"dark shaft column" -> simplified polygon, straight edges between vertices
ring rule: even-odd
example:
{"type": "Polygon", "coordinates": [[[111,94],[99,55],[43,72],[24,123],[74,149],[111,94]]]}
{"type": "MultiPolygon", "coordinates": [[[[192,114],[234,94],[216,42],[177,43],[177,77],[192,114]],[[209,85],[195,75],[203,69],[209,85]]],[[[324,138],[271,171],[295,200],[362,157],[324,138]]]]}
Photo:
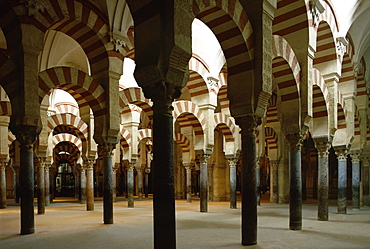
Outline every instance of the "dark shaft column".
{"type": "Polygon", "coordinates": [[[242,224],[242,245],[253,245],[257,243],[257,196],[256,173],[256,168],[257,164],[256,157],[256,129],[259,122],[258,118],[251,116],[245,116],[243,117],[236,118],[237,123],[241,129],[242,151],[242,224]]]}
{"type": "Polygon", "coordinates": [[[44,169],[44,178],[45,196],[45,206],[48,206],[50,203],[50,166],[52,165],[48,164],[45,164],[44,169]]]}
{"type": "Polygon", "coordinates": [[[336,151],[336,153],[338,157],[338,213],[341,214],[346,214],[347,212],[347,193],[346,195],[347,189],[347,151],[345,150],[338,150],[340,151],[336,151]]]}
{"type": "Polygon", "coordinates": [[[257,205],[260,206],[261,192],[261,186],[260,169],[261,168],[260,165],[262,159],[263,161],[263,158],[259,158],[260,161],[257,161],[256,166],[256,183],[257,191],[256,189],[257,197],[257,205]]]}
{"type": "Polygon", "coordinates": [[[154,151],[153,155],[154,191],[153,201],[154,217],[154,248],[158,249],[163,248],[176,248],[175,202],[174,189],[174,145],[173,132],[172,99],[166,99],[166,95],[154,100],[153,113],[153,147],[154,151]]]}
{"type": "Polygon", "coordinates": [[[363,157],[361,158],[362,162],[362,175],[361,175],[363,191],[363,205],[370,206],[370,158],[366,157],[363,157]]]}
{"type": "Polygon", "coordinates": [[[128,201],[128,206],[129,208],[134,207],[134,163],[130,163],[128,168],[127,171],[127,183],[128,201]]]}
{"type": "Polygon", "coordinates": [[[315,143],[315,146],[318,151],[318,220],[323,221],[327,221],[329,214],[329,206],[328,202],[329,198],[329,157],[328,159],[330,144],[328,141],[328,137],[323,137],[321,138],[314,139],[315,143]]]}
{"type": "Polygon", "coordinates": [[[141,200],[142,200],[143,194],[143,182],[142,173],[143,171],[144,170],[140,169],[137,171],[138,175],[138,199],[141,200]]]}
{"type": "Polygon", "coordinates": [[[19,168],[21,167],[12,165],[11,167],[13,170],[14,189],[14,199],[15,203],[19,203],[19,168]]]}
{"type": "Polygon", "coordinates": [[[103,216],[104,224],[113,224],[113,167],[112,152],[116,145],[112,143],[105,143],[101,145],[98,145],[102,152],[103,162],[103,216]]]}
{"type": "Polygon", "coordinates": [[[6,200],[7,200],[6,195],[6,167],[7,163],[5,162],[0,162],[0,209],[2,209],[6,208],[7,205],[6,200]]]}
{"type": "Polygon", "coordinates": [[[302,230],[302,190],[301,167],[301,138],[300,134],[287,134],[286,137],[289,143],[289,149],[290,147],[289,156],[290,182],[290,193],[289,214],[290,218],[289,225],[290,230],[302,230]]]}
{"type": "Polygon", "coordinates": [[[270,202],[273,203],[278,203],[278,161],[276,160],[272,160],[271,162],[270,160],[271,168],[271,176],[273,176],[269,179],[273,179],[270,181],[272,181],[270,193],[271,193],[270,202]]]}
{"type": "Polygon", "coordinates": [[[189,166],[187,166],[185,167],[186,171],[186,189],[187,203],[191,203],[192,202],[191,187],[192,187],[191,180],[191,167],[189,166]]]}
{"type": "Polygon", "coordinates": [[[38,214],[44,214],[45,212],[45,178],[44,174],[45,168],[45,158],[40,158],[40,156],[37,160],[38,165],[37,166],[37,186],[38,194],[37,198],[38,210],[38,214]]]}
{"type": "Polygon", "coordinates": [[[149,178],[150,170],[151,169],[147,168],[145,170],[145,185],[144,190],[145,194],[145,198],[148,198],[149,194],[149,178]]]}
{"type": "Polygon", "coordinates": [[[200,212],[207,212],[208,210],[208,163],[209,155],[204,154],[202,155],[198,155],[198,156],[200,163],[200,212]]]}
{"type": "Polygon", "coordinates": [[[360,172],[359,153],[351,153],[352,165],[352,208],[357,209],[361,208],[360,207],[360,172]]]}
{"type": "Polygon", "coordinates": [[[236,167],[237,159],[235,158],[232,158],[228,159],[230,170],[230,207],[231,209],[235,209],[237,208],[236,191],[236,171],[236,167]]]}

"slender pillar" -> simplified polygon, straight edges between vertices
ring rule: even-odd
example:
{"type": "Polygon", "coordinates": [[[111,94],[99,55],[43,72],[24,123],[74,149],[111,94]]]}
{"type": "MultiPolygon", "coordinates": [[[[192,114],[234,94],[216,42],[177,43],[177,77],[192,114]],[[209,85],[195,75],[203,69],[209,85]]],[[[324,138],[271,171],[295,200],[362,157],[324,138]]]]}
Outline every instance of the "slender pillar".
{"type": "Polygon", "coordinates": [[[129,208],[134,207],[134,163],[130,163],[128,168],[127,171],[127,183],[128,201],[128,206],[129,208]]]}
{"type": "Polygon", "coordinates": [[[6,195],[6,168],[7,162],[0,162],[0,209],[2,209],[6,208],[7,205],[6,200],[7,200],[6,195]]]}
{"type": "Polygon", "coordinates": [[[256,185],[257,191],[256,189],[257,197],[257,205],[260,206],[261,192],[261,188],[260,173],[261,163],[263,159],[261,156],[258,161],[257,159],[256,168],[256,185]]]}
{"type": "Polygon", "coordinates": [[[37,198],[38,208],[38,214],[44,214],[45,212],[45,173],[44,175],[45,169],[45,162],[46,158],[42,157],[38,157],[37,160],[37,186],[38,194],[37,198]]]}
{"type": "Polygon", "coordinates": [[[93,211],[94,209],[94,165],[94,161],[87,160],[85,163],[86,173],[86,210],[89,211],[93,211]]]}
{"type": "Polygon", "coordinates": [[[13,169],[13,173],[14,189],[14,199],[15,203],[19,203],[19,168],[21,167],[12,165],[11,168],[13,169]]]}
{"type": "Polygon", "coordinates": [[[301,167],[301,152],[302,138],[300,134],[296,133],[294,134],[290,134],[286,135],[286,139],[288,140],[290,149],[289,154],[289,159],[290,181],[290,191],[289,214],[290,218],[289,225],[290,230],[302,230],[302,190],[301,167]]]}
{"type": "Polygon", "coordinates": [[[329,206],[328,202],[329,198],[329,157],[328,159],[330,144],[327,135],[326,137],[314,138],[316,148],[318,152],[318,220],[323,221],[327,221],[329,214],[329,206]]]}
{"type": "Polygon", "coordinates": [[[214,199],[214,191],[213,176],[214,164],[208,164],[207,162],[207,171],[208,177],[207,181],[208,187],[208,201],[213,201],[214,199]]]}
{"type": "Polygon", "coordinates": [[[104,224],[113,224],[113,169],[112,152],[114,148],[115,150],[116,144],[112,143],[102,143],[104,144],[100,144],[97,146],[101,149],[103,161],[103,216],[104,224]]]}
{"type": "Polygon", "coordinates": [[[146,168],[145,171],[145,186],[144,190],[145,194],[145,198],[148,198],[149,196],[149,180],[150,168],[146,168]]]}
{"type": "Polygon", "coordinates": [[[198,156],[200,164],[200,212],[207,212],[208,210],[208,167],[207,163],[210,156],[206,154],[205,154],[198,155],[198,156]]]}
{"type": "Polygon", "coordinates": [[[39,132],[37,127],[25,126],[21,126],[16,136],[20,144],[20,173],[19,177],[20,191],[20,204],[21,226],[21,235],[35,233],[34,222],[34,160],[33,145],[39,132]]]}
{"type": "Polygon", "coordinates": [[[242,222],[242,245],[253,245],[257,243],[257,196],[256,173],[257,158],[256,149],[256,129],[260,122],[260,118],[253,116],[244,116],[242,117],[237,117],[236,122],[241,129],[242,151],[242,222]]]}
{"type": "Polygon", "coordinates": [[[117,200],[117,172],[120,167],[120,163],[115,163],[113,170],[113,201],[116,202],[117,200]]]}
{"type": "Polygon", "coordinates": [[[370,206],[370,158],[368,157],[361,157],[362,165],[362,173],[361,178],[362,182],[363,194],[363,205],[370,206]]]}
{"type": "Polygon", "coordinates": [[[140,169],[136,172],[138,172],[138,199],[141,200],[142,200],[143,194],[143,182],[142,173],[142,169],[140,169]]]}
{"type": "Polygon", "coordinates": [[[347,212],[347,193],[346,195],[347,189],[347,150],[343,149],[339,149],[341,150],[336,150],[336,153],[338,161],[338,209],[337,209],[339,214],[346,214],[347,212]]]}
{"type": "Polygon", "coordinates": [[[352,208],[357,209],[361,208],[360,207],[360,164],[359,153],[351,153],[352,165],[352,208]]]}
{"type": "Polygon", "coordinates": [[[191,203],[192,202],[191,187],[192,187],[191,180],[192,180],[191,177],[191,166],[185,166],[186,172],[186,189],[187,203],[191,203]]]}
{"type": "Polygon", "coordinates": [[[271,160],[270,163],[271,170],[270,187],[270,202],[273,203],[278,203],[278,161],[276,160],[271,160]]]}
{"type": "Polygon", "coordinates": [[[86,202],[86,184],[87,186],[86,179],[86,170],[84,166],[81,166],[80,169],[80,181],[81,187],[80,185],[81,191],[80,190],[81,197],[81,201],[80,199],[81,204],[85,204],[86,202]]]}
{"type": "Polygon", "coordinates": [[[230,207],[231,209],[235,209],[237,208],[236,191],[237,178],[236,177],[237,172],[236,171],[236,166],[238,159],[236,158],[228,158],[229,165],[230,169],[230,207]]]}

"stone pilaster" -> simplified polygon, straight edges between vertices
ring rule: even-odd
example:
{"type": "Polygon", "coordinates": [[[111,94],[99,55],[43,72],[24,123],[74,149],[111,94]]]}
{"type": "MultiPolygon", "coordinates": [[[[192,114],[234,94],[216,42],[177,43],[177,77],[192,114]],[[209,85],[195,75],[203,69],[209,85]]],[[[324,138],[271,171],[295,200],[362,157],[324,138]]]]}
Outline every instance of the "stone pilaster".
{"type": "Polygon", "coordinates": [[[273,203],[278,203],[279,198],[278,197],[278,160],[271,160],[270,163],[270,185],[270,202],[273,203]]]}
{"type": "Polygon", "coordinates": [[[351,155],[352,165],[352,208],[357,209],[361,208],[360,207],[360,154],[355,152],[351,152],[350,157],[351,155]]]}
{"type": "Polygon", "coordinates": [[[37,198],[38,208],[38,214],[44,214],[45,212],[45,164],[46,158],[44,157],[38,157],[36,158],[37,168],[37,188],[38,194],[37,198]]]}
{"type": "Polygon", "coordinates": [[[133,208],[134,206],[134,164],[136,163],[129,163],[128,167],[127,168],[127,183],[128,201],[128,206],[129,208],[133,208]]]}
{"type": "Polygon", "coordinates": [[[87,160],[84,162],[84,166],[86,171],[86,210],[89,211],[94,211],[94,161],[92,160],[87,160]]]}
{"type": "Polygon", "coordinates": [[[256,170],[256,160],[257,156],[256,151],[256,132],[257,126],[261,123],[260,118],[250,115],[235,118],[235,120],[241,129],[242,151],[242,245],[252,245],[257,243],[257,201],[256,170]]]}
{"type": "Polygon", "coordinates": [[[236,209],[237,207],[236,191],[237,177],[236,179],[237,171],[236,167],[238,159],[239,158],[228,158],[228,161],[230,169],[230,208],[232,209],[236,209]]]}
{"type": "Polygon", "coordinates": [[[192,169],[190,165],[185,165],[186,173],[186,189],[187,203],[191,203],[192,202],[191,187],[192,187],[191,180],[191,175],[192,169]]]}
{"type": "Polygon", "coordinates": [[[103,185],[103,216],[104,224],[113,224],[113,165],[112,152],[114,148],[115,150],[116,144],[112,143],[103,143],[98,145],[98,148],[101,150],[103,162],[103,177],[104,181],[103,185]]]}
{"type": "Polygon", "coordinates": [[[346,149],[340,149],[335,151],[337,156],[338,162],[338,213],[341,214],[346,214],[347,212],[347,193],[346,195],[347,189],[347,153],[348,153],[346,149]]]}
{"type": "Polygon", "coordinates": [[[200,165],[200,212],[207,212],[208,210],[208,162],[210,155],[206,154],[199,154],[201,155],[197,155],[200,165]]]}
{"type": "Polygon", "coordinates": [[[302,190],[301,167],[301,156],[302,136],[298,133],[293,134],[289,134],[285,135],[286,138],[289,144],[289,157],[290,185],[290,189],[289,216],[290,220],[289,221],[289,230],[302,230],[302,190]]]}
{"type": "Polygon", "coordinates": [[[2,209],[6,208],[7,204],[6,199],[7,201],[6,190],[6,172],[7,162],[0,162],[0,209],[2,209]]]}
{"type": "Polygon", "coordinates": [[[370,157],[367,157],[361,156],[362,166],[362,176],[361,176],[363,192],[363,205],[370,206],[370,157]]]}
{"type": "Polygon", "coordinates": [[[329,206],[328,202],[329,198],[329,159],[328,157],[329,153],[329,149],[331,145],[329,141],[327,135],[326,137],[314,138],[315,146],[318,152],[318,220],[323,221],[327,221],[329,213],[329,206]]]}

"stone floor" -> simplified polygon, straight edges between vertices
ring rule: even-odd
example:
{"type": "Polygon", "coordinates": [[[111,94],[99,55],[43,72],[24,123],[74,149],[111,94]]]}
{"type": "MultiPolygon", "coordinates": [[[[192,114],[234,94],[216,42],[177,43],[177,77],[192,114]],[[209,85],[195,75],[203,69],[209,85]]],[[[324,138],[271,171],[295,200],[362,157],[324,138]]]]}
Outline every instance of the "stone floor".
{"type": "MultiPolygon", "coordinates": [[[[7,209],[0,209],[0,248],[38,248],[125,248],[132,249],[141,248],[145,249],[153,248],[152,213],[152,200],[136,201],[135,208],[127,208],[127,201],[120,200],[114,204],[114,225],[102,225],[102,201],[98,199],[95,202],[95,211],[84,211],[86,206],[70,199],[57,200],[48,207],[44,215],[35,215],[35,225],[36,233],[29,235],[19,235],[20,228],[19,207],[10,200],[7,209]]],[[[370,248],[370,207],[363,207],[358,210],[349,209],[346,215],[336,213],[335,201],[331,203],[329,217],[330,221],[317,221],[317,206],[313,200],[303,205],[303,231],[292,231],[288,229],[288,204],[271,204],[265,201],[258,208],[258,244],[248,248],[370,248]]],[[[177,248],[243,248],[240,243],[240,236],[241,210],[238,202],[238,209],[230,210],[228,202],[209,202],[209,213],[199,213],[199,200],[195,200],[190,204],[183,200],[177,200],[176,204],[177,218],[177,248]]]]}

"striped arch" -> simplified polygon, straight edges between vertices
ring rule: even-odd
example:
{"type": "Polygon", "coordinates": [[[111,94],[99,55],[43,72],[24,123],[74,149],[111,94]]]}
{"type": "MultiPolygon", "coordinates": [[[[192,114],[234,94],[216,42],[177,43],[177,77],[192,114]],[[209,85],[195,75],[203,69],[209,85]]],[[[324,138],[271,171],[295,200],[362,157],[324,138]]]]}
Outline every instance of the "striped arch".
{"type": "MultiPolygon", "coordinates": [[[[20,20],[13,8],[14,3],[9,4],[8,1],[1,1],[0,4],[1,15],[0,16],[0,27],[4,34],[6,40],[7,46],[7,52],[10,57],[12,57],[16,54],[20,54],[24,51],[19,51],[23,49],[22,44],[22,33],[20,20]]],[[[21,59],[18,55],[17,59],[21,59]]]]}
{"type": "Polygon", "coordinates": [[[218,95],[218,100],[221,108],[221,112],[223,110],[227,110],[229,107],[229,100],[227,96],[227,85],[222,85],[219,90],[218,95]]]}
{"type": "Polygon", "coordinates": [[[277,145],[278,139],[277,135],[274,129],[270,127],[265,127],[265,140],[267,140],[268,148],[270,150],[275,150],[277,149],[277,145]]]}
{"type": "Polygon", "coordinates": [[[346,129],[347,128],[346,121],[346,115],[345,110],[344,101],[339,101],[338,99],[337,110],[337,114],[338,126],[338,130],[342,129],[346,129]]]}
{"type": "Polygon", "coordinates": [[[59,143],[54,147],[53,152],[54,150],[54,158],[55,162],[59,162],[61,159],[65,159],[71,162],[77,161],[80,155],[80,152],[76,145],[70,142],[68,142],[64,141],[59,143]]]}
{"type": "MultiPolygon", "coordinates": [[[[254,35],[252,26],[247,15],[239,1],[193,0],[192,5],[194,16],[199,19],[209,27],[213,31],[221,46],[227,62],[228,78],[228,89],[229,93],[233,98],[229,98],[231,106],[234,107],[239,108],[241,101],[246,101],[246,95],[248,98],[252,94],[253,84],[248,84],[241,88],[239,84],[247,79],[253,79],[254,77],[253,71],[254,67],[253,55],[254,41],[254,35]]],[[[255,110],[247,110],[251,111],[255,110]]]]}
{"type": "Polygon", "coordinates": [[[65,114],[57,114],[53,115],[48,118],[48,127],[50,130],[54,130],[57,126],[67,126],[71,128],[78,136],[81,140],[81,141],[84,145],[87,141],[88,135],[88,128],[87,124],[78,117],[68,113],[63,113],[65,114]]]}
{"type": "Polygon", "coordinates": [[[205,64],[198,59],[193,57],[192,57],[189,62],[189,78],[188,82],[186,86],[188,89],[192,100],[197,97],[200,97],[201,99],[206,98],[205,96],[211,92],[213,92],[208,88],[208,84],[205,81],[206,78],[209,71],[205,64]]]}
{"type": "Polygon", "coordinates": [[[80,116],[79,113],[79,108],[75,104],[68,102],[59,102],[54,105],[54,106],[56,109],[56,113],[68,113],[72,114],[76,116],[80,116]]]}
{"type": "Polygon", "coordinates": [[[329,128],[328,123],[329,98],[329,93],[326,85],[323,78],[318,70],[314,68],[313,71],[313,89],[312,94],[313,94],[312,98],[313,112],[313,129],[311,132],[315,137],[319,135],[328,135],[329,128]]]}
{"type": "Polygon", "coordinates": [[[113,45],[110,41],[108,21],[100,10],[96,8],[92,9],[90,5],[84,4],[80,1],[59,0],[57,1],[50,1],[50,4],[46,4],[44,11],[39,14],[35,15],[35,20],[26,19],[25,22],[30,22],[35,25],[38,29],[45,33],[48,29],[61,32],[71,37],[79,43],[87,56],[90,63],[91,72],[93,76],[109,67],[109,61],[110,57],[119,57],[122,61],[123,55],[114,51],[113,45]]]}
{"type": "Polygon", "coordinates": [[[279,122],[278,116],[277,99],[277,94],[273,92],[269,100],[268,105],[268,106],[266,114],[266,125],[270,125],[279,122]]]}
{"type": "Polygon", "coordinates": [[[51,68],[39,73],[39,98],[40,104],[44,97],[50,90],[54,88],[58,88],[64,90],[69,93],[74,97],[78,104],[82,113],[88,113],[90,108],[93,110],[95,118],[100,116],[105,115],[106,110],[105,96],[105,92],[103,88],[91,77],[84,72],[74,68],[66,67],[54,67],[56,68],[51,68]]]}
{"type": "Polygon", "coordinates": [[[359,136],[361,135],[360,124],[360,120],[359,118],[360,116],[357,108],[356,107],[356,111],[354,115],[355,115],[354,120],[354,134],[355,136],[359,136]]]}
{"type": "Polygon", "coordinates": [[[184,135],[180,133],[175,133],[174,141],[180,146],[184,154],[185,153],[190,152],[190,142],[188,138],[184,135]]]}
{"type": "Polygon", "coordinates": [[[364,74],[360,73],[359,72],[357,79],[357,94],[355,95],[360,96],[365,95],[367,94],[366,83],[364,78],[364,74]]]}
{"type": "Polygon", "coordinates": [[[138,143],[139,144],[141,140],[146,139],[151,139],[152,137],[152,130],[150,129],[141,129],[139,130],[138,131],[137,141],[138,143]]]}
{"type": "Polygon", "coordinates": [[[215,123],[219,128],[222,132],[225,137],[225,141],[228,142],[234,142],[235,140],[235,139],[234,135],[236,131],[236,127],[233,121],[232,122],[232,118],[224,114],[220,113],[215,113],[214,116],[215,123]]]}
{"type": "Polygon", "coordinates": [[[52,141],[53,147],[54,147],[58,144],[62,142],[69,142],[73,144],[77,147],[80,152],[82,152],[82,144],[81,140],[77,137],[68,133],[59,133],[61,134],[54,135],[52,141]]]}
{"type": "Polygon", "coordinates": [[[153,115],[152,104],[150,100],[145,98],[141,88],[137,87],[130,87],[130,88],[123,89],[125,90],[119,92],[120,98],[120,100],[119,98],[121,108],[123,108],[129,104],[133,104],[141,108],[144,113],[148,116],[149,120],[153,120],[153,115]]]}
{"type": "Polygon", "coordinates": [[[12,113],[11,103],[8,101],[0,101],[0,116],[6,116],[10,117],[12,113]]]}
{"type": "Polygon", "coordinates": [[[355,79],[355,74],[353,66],[352,61],[348,53],[345,53],[343,59],[342,64],[341,77],[339,83],[339,84],[344,83],[353,83],[353,82],[355,79]]]}
{"type": "Polygon", "coordinates": [[[131,135],[129,131],[123,127],[122,126],[120,133],[121,137],[120,142],[121,146],[124,150],[126,148],[128,149],[131,145],[131,135]]]}

